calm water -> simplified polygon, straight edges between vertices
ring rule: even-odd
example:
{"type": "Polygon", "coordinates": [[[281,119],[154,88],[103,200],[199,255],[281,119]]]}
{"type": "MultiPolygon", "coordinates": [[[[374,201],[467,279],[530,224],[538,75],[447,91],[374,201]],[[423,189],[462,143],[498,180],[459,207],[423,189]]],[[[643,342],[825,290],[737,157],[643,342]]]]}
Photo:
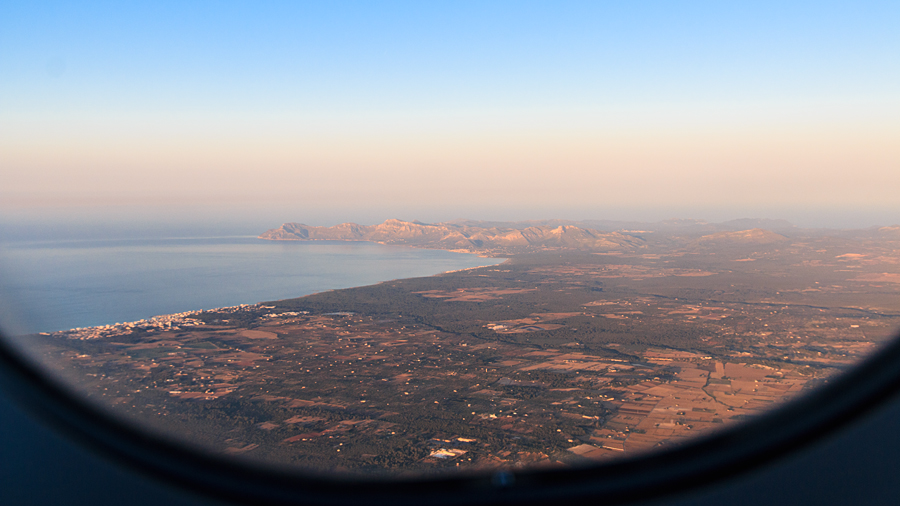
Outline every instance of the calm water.
{"type": "Polygon", "coordinates": [[[432,275],[451,270],[501,263],[502,259],[481,258],[474,255],[363,243],[326,242],[272,242],[249,237],[217,237],[138,240],[116,240],[13,242],[0,246],[0,288],[16,320],[16,332],[50,331],[136,320],[156,315],[296,297],[325,290],[365,285],[393,279],[432,275]]]}

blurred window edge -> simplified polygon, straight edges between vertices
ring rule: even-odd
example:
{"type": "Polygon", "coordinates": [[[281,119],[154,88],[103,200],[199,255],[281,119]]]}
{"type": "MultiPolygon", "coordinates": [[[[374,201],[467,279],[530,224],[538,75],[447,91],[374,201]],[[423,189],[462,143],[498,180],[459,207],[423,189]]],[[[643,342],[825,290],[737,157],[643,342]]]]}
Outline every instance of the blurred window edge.
{"type": "Polygon", "coordinates": [[[900,390],[900,339],[896,338],[863,362],[803,396],[741,424],[696,439],[682,447],[589,466],[560,469],[506,469],[477,473],[452,473],[444,475],[388,479],[298,471],[223,458],[154,436],[77,398],[57,380],[42,372],[12,341],[0,334],[0,390],[26,411],[79,445],[156,479],[211,498],[241,503],[292,504],[474,504],[541,503],[602,497],[606,503],[622,504],[663,498],[711,486],[794,453],[835,432],[891,400],[900,390]]]}

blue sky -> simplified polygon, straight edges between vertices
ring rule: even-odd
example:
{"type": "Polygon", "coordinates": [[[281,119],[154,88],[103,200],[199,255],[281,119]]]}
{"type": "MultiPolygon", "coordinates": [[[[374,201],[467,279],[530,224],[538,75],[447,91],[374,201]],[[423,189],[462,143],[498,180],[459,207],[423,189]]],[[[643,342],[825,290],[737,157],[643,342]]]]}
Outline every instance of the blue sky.
{"type": "Polygon", "coordinates": [[[613,214],[646,218],[687,213],[716,217],[786,214],[839,207],[891,221],[894,189],[900,188],[900,58],[900,7],[894,2],[154,2],[143,3],[0,3],[0,170],[7,183],[0,196],[12,208],[182,205],[274,207],[297,214],[385,217],[448,219],[459,217],[598,218],[613,214]]]}

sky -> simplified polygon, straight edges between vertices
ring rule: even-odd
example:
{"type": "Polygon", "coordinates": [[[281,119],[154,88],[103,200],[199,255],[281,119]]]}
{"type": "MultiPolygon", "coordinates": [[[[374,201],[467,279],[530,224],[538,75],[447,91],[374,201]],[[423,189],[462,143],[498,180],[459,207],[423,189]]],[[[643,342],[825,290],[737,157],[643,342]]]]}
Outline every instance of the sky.
{"type": "Polygon", "coordinates": [[[12,221],[35,215],[114,217],[252,216],[261,223],[291,221],[328,225],[343,221],[374,223],[390,217],[428,221],[455,219],[663,219],[676,217],[718,220],[746,217],[785,218],[806,226],[867,226],[900,223],[900,29],[900,5],[896,2],[462,2],[0,2],[0,214],[12,221]]]}

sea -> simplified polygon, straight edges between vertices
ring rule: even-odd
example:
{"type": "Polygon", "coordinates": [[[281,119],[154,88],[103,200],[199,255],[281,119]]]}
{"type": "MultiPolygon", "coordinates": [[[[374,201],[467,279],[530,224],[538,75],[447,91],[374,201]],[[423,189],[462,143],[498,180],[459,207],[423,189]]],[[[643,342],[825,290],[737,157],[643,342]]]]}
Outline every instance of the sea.
{"type": "Polygon", "coordinates": [[[297,297],[328,290],[368,285],[395,279],[434,275],[443,272],[502,263],[503,259],[480,257],[476,255],[360,242],[318,242],[267,241],[251,236],[226,236],[211,237],[102,238],[57,240],[17,238],[0,243],[0,323],[4,331],[18,334],[55,331],[140,320],[157,315],[246,304],[297,297]]]}

